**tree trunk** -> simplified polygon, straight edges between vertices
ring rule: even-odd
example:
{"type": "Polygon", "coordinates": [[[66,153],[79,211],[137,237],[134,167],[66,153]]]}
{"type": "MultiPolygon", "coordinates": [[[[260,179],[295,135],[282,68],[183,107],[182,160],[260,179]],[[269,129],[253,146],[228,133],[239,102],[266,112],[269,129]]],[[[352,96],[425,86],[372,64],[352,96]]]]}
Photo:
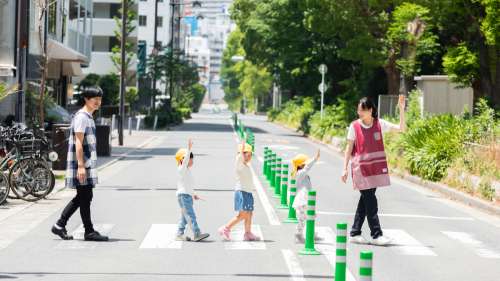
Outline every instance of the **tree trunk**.
{"type": "Polygon", "coordinates": [[[494,89],[492,93],[492,99],[493,103],[496,108],[500,108],[500,43],[496,48],[496,67],[495,72],[496,70],[494,89]]]}
{"type": "Polygon", "coordinates": [[[387,86],[388,91],[387,94],[390,95],[398,95],[399,93],[400,79],[400,71],[397,69],[396,64],[396,56],[393,54],[391,54],[388,60],[388,63],[384,66],[384,70],[386,74],[387,78],[387,86]]]}
{"type": "Polygon", "coordinates": [[[474,100],[478,100],[480,98],[485,97],[489,97],[493,98],[494,85],[492,80],[490,59],[491,59],[489,54],[488,47],[485,43],[484,38],[480,37],[478,41],[479,49],[479,92],[474,92],[474,100]]]}

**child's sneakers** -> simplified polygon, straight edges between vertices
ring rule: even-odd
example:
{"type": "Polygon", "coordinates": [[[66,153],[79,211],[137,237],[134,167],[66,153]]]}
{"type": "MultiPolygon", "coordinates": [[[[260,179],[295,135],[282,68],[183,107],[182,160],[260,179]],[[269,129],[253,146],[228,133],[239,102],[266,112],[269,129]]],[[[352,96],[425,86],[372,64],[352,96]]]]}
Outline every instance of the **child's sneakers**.
{"type": "Polygon", "coordinates": [[[190,237],[183,234],[178,234],[176,237],[176,241],[191,241],[191,238],[190,237]]]}
{"type": "Polygon", "coordinates": [[[223,226],[219,228],[218,231],[220,235],[223,239],[223,240],[228,241],[230,241],[231,240],[230,235],[230,229],[228,227],[224,226],[223,226]]]}
{"type": "Polygon", "coordinates": [[[295,234],[295,239],[296,243],[301,243],[301,244],[305,243],[305,240],[303,235],[298,233],[295,234]]]}
{"type": "Polygon", "coordinates": [[[244,234],[244,241],[259,241],[262,239],[258,236],[257,236],[250,232],[244,234]]]}
{"type": "Polygon", "coordinates": [[[193,240],[194,242],[198,242],[209,237],[209,234],[207,233],[198,233],[194,235],[193,240]]]}

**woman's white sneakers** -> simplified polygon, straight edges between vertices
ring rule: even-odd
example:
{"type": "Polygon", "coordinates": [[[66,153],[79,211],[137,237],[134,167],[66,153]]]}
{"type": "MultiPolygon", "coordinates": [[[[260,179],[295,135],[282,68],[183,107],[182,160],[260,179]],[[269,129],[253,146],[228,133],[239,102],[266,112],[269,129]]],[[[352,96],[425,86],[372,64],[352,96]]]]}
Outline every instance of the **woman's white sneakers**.
{"type": "Polygon", "coordinates": [[[379,236],[379,237],[375,239],[371,239],[371,241],[369,242],[362,236],[361,235],[357,235],[357,236],[350,237],[349,240],[350,243],[359,244],[370,244],[378,246],[386,246],[392,243],[393,240],[391,238],[384,236],[379,236]]]}
{"type": "Polygon", "coordinates": [[[379,246],[386,246],[392,243],[392,239],[388,237],[384,236],[379,236],[378,238],[374,239],[372,239],[371,244],[379,246]]]}

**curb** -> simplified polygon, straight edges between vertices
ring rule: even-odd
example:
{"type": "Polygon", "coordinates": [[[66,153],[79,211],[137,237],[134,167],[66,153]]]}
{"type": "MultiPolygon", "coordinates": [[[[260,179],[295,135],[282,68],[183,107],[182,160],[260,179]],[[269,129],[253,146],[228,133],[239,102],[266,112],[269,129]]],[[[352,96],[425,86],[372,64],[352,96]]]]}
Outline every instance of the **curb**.
{"type": "MultiPolygon", "coordinates": [[[[390,177],[397,177],[420,186],[442,194],[447,196],[447,198],[461,203],[487,212],[494,215],[500,216],[500,206],[495,206],[494,204],[460,191],[441,183],[432,182],[424,180],[418,176],[401,174],[399,173],[392,173],[390,177]]],[[[307,135],[302,134],[297,136],[301,136],[317,144],[323,145],[337,153],[341,156],[343,156],[343,151],[339,148],[333,145],[329,144],[307,135]]],[[[296,129],[287,126],[283,124],[270,121],[266,121],[279,126],[283,128],[297,132],[296,129]]]]}

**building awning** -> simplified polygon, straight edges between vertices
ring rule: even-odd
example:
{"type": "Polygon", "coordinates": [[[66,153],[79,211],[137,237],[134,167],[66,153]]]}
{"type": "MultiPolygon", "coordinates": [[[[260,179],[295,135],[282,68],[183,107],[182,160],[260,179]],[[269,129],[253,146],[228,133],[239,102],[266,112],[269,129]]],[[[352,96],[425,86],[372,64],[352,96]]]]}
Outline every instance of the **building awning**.
{"type": "Polygon", "coordinates": [[[59,60],[79,62],[85,62],[89,59],[86,56],[70,48],[59,42],[52,39],[48,39],[47,46],[47,54],[49,60],[59,60]]]}

